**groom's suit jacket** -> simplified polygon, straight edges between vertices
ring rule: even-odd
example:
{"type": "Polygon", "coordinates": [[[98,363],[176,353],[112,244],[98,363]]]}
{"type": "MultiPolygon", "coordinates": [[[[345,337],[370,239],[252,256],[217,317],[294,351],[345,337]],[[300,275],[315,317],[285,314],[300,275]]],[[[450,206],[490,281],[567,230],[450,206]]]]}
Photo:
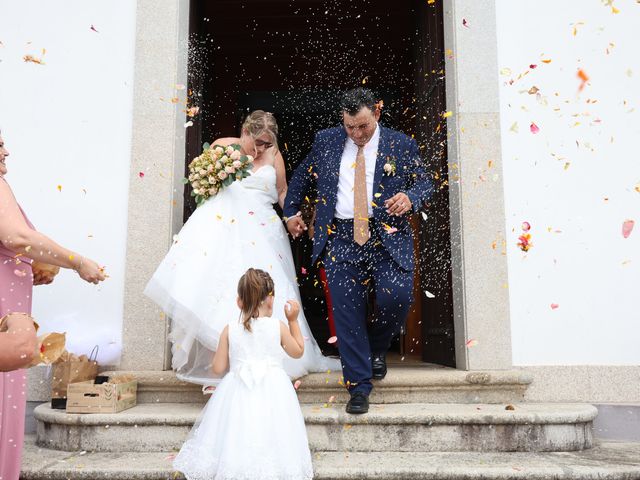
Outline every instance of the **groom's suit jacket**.
{"type": "MultiPolygon", "coordinates": [[[[402,216],[392,216],[386,213],[384,202],[399,192],[405,192],[411,201],[415,213],[433,192],[433,184],[419,156],[419,150],[415,141],[402,133],[379,125],[380,137],[376,161],[373,188],[373,221],[369,228],[376,228],[384,246],[399,265],[406,270],[412,270],[414,264],[412,231],[406,214],[402,216]],[[395,174],[389,174],[384,171],[385,164],[395,164],[395,174]]],[[[320,257],[333,230],[332,225],[336,207],[339,175],[341,159],[347,136],[343,127],[336,127],[317,132],[311,151],[305,159],[297,168],[289,184],[283,211],[285,218],[293,216],[300,210],[300,206],[308,192],[315,186],[318,194],[312,258],[312,264],[320,257]]]]}

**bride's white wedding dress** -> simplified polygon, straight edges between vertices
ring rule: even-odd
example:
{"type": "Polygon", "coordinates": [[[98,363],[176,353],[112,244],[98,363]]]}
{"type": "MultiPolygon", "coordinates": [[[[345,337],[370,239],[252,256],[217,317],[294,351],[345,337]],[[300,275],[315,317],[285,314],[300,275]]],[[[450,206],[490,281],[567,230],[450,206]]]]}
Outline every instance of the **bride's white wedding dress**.
{"type": "MultiPolygon", "coordinates": [[[[249,267],[262,269],[270,274],[275,284],[274,315],[284,316],[284,304],[289,299],[300,301],[294,264],[286,231],[272,204],[277,203],[276,172],[273,166],[264,164],[243,181],[236,181],[196,209],[174,240],[172,247],[146,286],[145,294],[155,301],[172,320],[172,365],[181,379],[207,385],[219,383],[219,379],[212,378],[210,366],[223,328],[231,321],[239,318],[240,312],[236,304],[238,280],[249,267]]],[[[299,359],[285,358],[284,363],[285,370],[292,379],[309,373],[341,369],[339,360],[324,357],[311,333],[302,310],[298,319],[305,341],[304,356],[299,359]]]]}

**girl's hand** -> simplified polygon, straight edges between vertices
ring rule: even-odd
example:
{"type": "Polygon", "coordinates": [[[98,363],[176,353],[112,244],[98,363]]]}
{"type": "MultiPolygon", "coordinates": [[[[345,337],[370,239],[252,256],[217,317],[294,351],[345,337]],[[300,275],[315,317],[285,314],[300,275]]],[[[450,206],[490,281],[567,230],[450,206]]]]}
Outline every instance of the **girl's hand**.
{"type": "Polygon", "coordinates": [[[86,258],[81,258],[79,267],[76,270],[79,276],[84,280],[90,283],[98,284],[99,282],[104,280],[106,276],[104,272],[104,268],[99,266],[96,262],[86,258]]]}
{"type": "Polygon", "coordinates": [[[298,302],[294,300],[288,300],[284,307],[285,315],[289,323],[297,320],[300,309],[300,306],[298,302]]]}

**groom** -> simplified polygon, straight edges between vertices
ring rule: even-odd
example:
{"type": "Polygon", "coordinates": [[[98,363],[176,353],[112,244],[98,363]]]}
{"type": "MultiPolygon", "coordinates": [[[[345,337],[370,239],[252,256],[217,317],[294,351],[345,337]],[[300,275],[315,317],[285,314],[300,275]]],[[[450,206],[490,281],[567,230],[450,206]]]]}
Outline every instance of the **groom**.
{"type": "Polygon", "coordinates": [[[284,208],[288,231],[295,239],[307,229],[299,213],[302,201],[315,184],[318,194],[312,261],[322,260],[327,273],[344,379],[351,396],[346,408],[347,413],[367,413],[369,406],[368,398],[372,388],[371,379],[383,379],[387,371],[385,356],[393,336],[402,328],[413,299],[413,240],[408,215],[417,211],[434,189],[420,158],[416,142],[402,133],[379,125],[380,112],[372,92],[362,87],[344,93],[341,103],[343,126],[317,132],[310,154],[296,170],[290,182],[284,208]],[[367,329],[367,287],[372,284],[375,291],[377,309],[372,323],[367,329]]]}

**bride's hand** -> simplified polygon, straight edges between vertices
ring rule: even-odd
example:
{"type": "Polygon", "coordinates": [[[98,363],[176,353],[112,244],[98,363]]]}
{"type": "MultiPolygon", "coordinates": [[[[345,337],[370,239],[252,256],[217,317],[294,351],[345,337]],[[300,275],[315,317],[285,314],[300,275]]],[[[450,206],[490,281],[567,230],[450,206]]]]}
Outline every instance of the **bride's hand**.
{"type": "Polygon", "coordinates": [[[301,216],[301,212],[298,212],[295,216],[291,217],[286,220],[286,225],[289,232],[294,239],[299,237],[307,228],[301,216]]]}

